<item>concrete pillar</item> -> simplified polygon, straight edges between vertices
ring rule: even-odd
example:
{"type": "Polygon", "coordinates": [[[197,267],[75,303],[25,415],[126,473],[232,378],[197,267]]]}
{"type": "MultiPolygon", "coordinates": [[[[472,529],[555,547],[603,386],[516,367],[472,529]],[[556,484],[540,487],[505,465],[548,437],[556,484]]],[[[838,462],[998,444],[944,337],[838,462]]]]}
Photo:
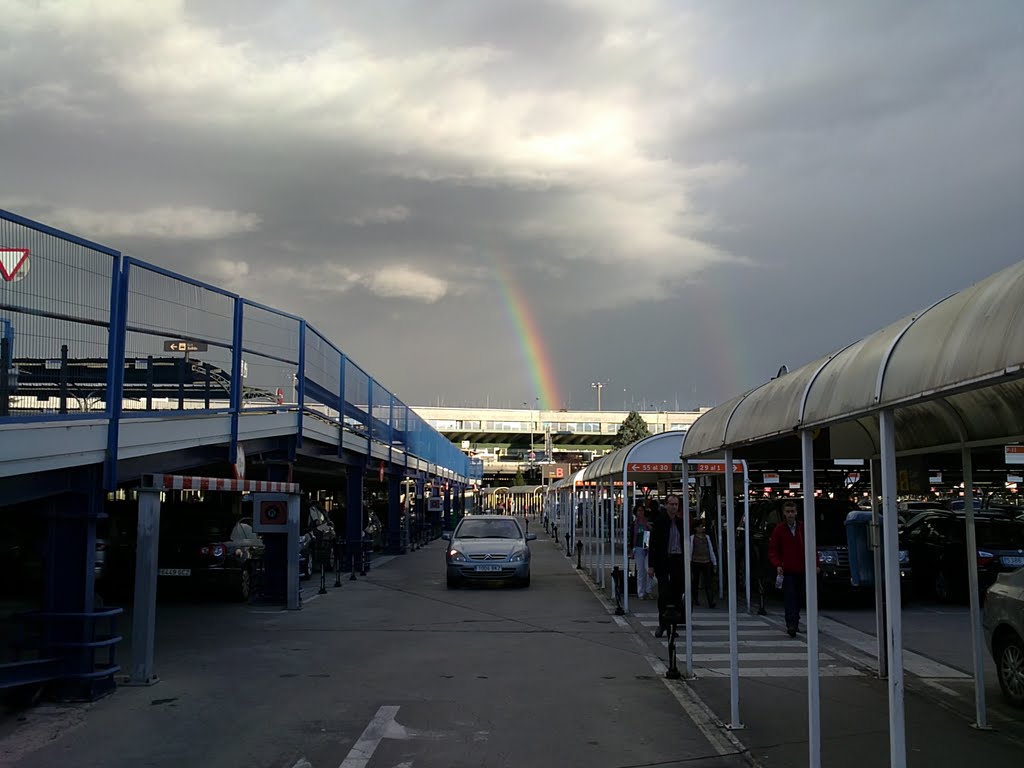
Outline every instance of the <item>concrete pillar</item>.
{"type": "Polygon", "coordinates": [[[346,551],[350,559],[346,564],[351,573],[351,580],[356,578],[355,573],[358,569],[363,529],[363,496],[365,467],[362,463],[346,466],[346,551]]]}

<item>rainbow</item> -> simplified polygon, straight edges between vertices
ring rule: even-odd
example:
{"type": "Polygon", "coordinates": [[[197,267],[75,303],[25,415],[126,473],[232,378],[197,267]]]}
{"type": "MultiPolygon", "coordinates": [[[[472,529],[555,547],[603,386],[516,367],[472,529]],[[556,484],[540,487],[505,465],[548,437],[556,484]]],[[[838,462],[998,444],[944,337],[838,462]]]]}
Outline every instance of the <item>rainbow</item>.
{"type": "Polygon", "coordinates": [[[505,268],[496,254],[494,260],[500,291],[509,316],[516,330],[525,363],[530,375],[541,409],[548,410],[562,407],[563,403],[560,397],[550,356],[544,341],[544,337],[530,310],[527,300],[508,270],[505,268]]]}

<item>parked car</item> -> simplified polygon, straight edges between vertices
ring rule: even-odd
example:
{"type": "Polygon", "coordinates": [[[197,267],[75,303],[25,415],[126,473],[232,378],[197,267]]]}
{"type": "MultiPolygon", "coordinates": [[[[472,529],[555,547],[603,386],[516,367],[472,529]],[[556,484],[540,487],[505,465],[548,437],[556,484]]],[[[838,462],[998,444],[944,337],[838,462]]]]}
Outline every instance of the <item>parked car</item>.
{"type": "MultiPolygon", "coordinates": [[[[865,592],[874,589],[866,585],[854,587],[852,583],[847,539],[846,520],[848,514],[859,509],[855,502],[829,499],[815,499],[815,529],[817,549],[818,583],[819,601],[826,602],[839,596],[855,592],[865,592]]],[[[767,596],[773,592],[775,573],[768,556],[769,539],[776,525],[783,520],[782,507],[786,499],[770,499],[752,504],[750,510],[751,575],[755,593],[759,596],[762,611],[767,596]]],[[[902,545],[900,549],[901,591],[904,601],[910,598],[912,586],[910,580],[912,558],[902,545]]],[[[742,548],[744,535],[741,530],[738,534],[739,563],[743,562],[742,548]]],[[[797,505],[799,520],[803,519],[803,499],[792,499],[797,505]]]]}
{"type": "Polygon", "coordinates": [[[1003,573],[998,575],[994,584],[988,590],[983,613],[983,623],[988,647],[995,662],[1002,692],[1007,701],[1015,707],[1024,708],[1024,567],[1011,573],[1003,573]]]}
{"type": "Polygon", "coordinates": [[[522,587],[529,587],[531,579],[531,554],[528,542],[536,539],[536,534],[524,533],[515,517],[496,515],[481,515],[461,519],[453,533],[443,533],[442,538],[450,543],[445,552],[447,586],[451,589],[468,582],[512,581],[522,587]]]}
{"type": "Polygon", "coordinates": [[[265,545],[253,529],[251,518],[234,519],[228,514],[207,508],[202,504],[183,504],[160,514],[158,576],[161,581],[177,581],[188,580],[191,586],[216,589],[238,600],[247,601],[251,596],[254,561],[264,553],[265,545]]]}
{"type": "MultiPolygon", "coordinates": [[[[941,602],[957,599],[966,599],[968,592],[968,580],[966,541],[966,515],[949,511],[928,511],[915,516],[906,526],[906,541],[914,567],[915,587],[923,593],[932,594],[941,602]]],[[[1000,573],[1012,571],[1024,566],[1024,521],[1015,520],[1001,513],[978,512],[975,516],[975,526],[977,550],[975,558],[981,595],[994,583],[1000,573]]]]}

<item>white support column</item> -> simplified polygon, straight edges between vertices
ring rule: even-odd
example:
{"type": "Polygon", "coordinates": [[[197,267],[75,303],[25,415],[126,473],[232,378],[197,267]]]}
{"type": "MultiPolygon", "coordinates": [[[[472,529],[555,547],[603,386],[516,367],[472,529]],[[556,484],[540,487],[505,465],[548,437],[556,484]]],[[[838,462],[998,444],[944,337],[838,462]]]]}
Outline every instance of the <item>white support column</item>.
{"type": "Polygon", "coordinates": [[[286,608],[290,610],[298,610],[300,606],[299,559],[300,541],[299,537],[300,517],[300,494],[289,494],[287,504],[287,547],[286,608]]]}
{"type": "Polygon", "coordinates": [[[745,590],[748,615],[752,615],[751,574],[750,537],[749,492],[749,484],[750,486],[748,467],[744,459],[743,464],[744,515],[744,532],[745,544],[744,548],[745,558],[745,590]]]}
{"type": "Polygon", "coordinates": [[[879,510],[879,501],[881,462],[873,459],[870,464],[872,529],[875,539],[873,549],[875,608],[878,675],[880,679],[886,679],[888,672],[888,656],[887,652],[884,587],[882,552],[882,534],[879,510]]]}
{"type": "Polygon", "coordinates": [[[984,661],[985,645],[982,633],[980,609],[980,597],[977,567],[977,546],[973,494],[973,469],[971,449],[965,446],[962,450],[963,476],[965,505],[967,562],[970,606],[970,621],[974,671],[976,715],[975,728],[988,730],[984,675],[984,661]]]}
{"type": "Polygon", "coordinates": [[[621,597],[623,609],[628,615],[629,609],[629,543],[630,515],[636,501],[635,489],[631,505],[628,488],[628,470],[624,462],[622,478],[623,482],[623,502],[622,527],[621,531],[622,537],[622,589],[623,593],[621,597]]]}
{"type": "Polygon", "coordinates": [[[904,684],[899,564],[898,560],[897,493],[894,413],[890,410],[884,410],[879,415],[881,446],[881,470],[884,565],[889,666],[888,689],[890,741],[890,768],[906,768],[907,763],[905,729],[904,684]]]}
{"type": "MultiPolygon", "coordinates": [[[[716,523],[717,539],[717,553],[720,558],[723,551],[722,508],[722,487],[719,483],[717,477],[712,476],[715,486],[717,525],[716,523]]],[[[718,568],[718,597],[720,601],[724,596],[724,573],[722,568],[718,568]]]]}
{"type": "Polygon", "coordinates": [[[694,679],[693,664],[693,645],[692,578],[690,562],[692,552],[690,523],[689,482],[688,461],[684,458],[682,462],[682,488],[681,499],[684,533],[683,547],[684,551],[684,588],[685,642],[686,668],[686,679],[694,679]]]}
{"type": "MultiPolygon", "coordinates": [[[[725,469],[724,473],[727,529],[728,567],[728,603],[729,625],[730,675],[730,729],[743,729],[739,714],[739,668],[738,645],[737,596],[735,519],[734,478],[732,470],[732,449],[725,449],[725,469]]],[[[687,603],[692,601],[687,594],[687,603]]],[[[720,560],[718,571],[722,571],[720,560]]],[[[687,571],[690,563],[686,563],[687,571]]],[[[721,558],[721,549],[718,556],[721,558]]]]}
{"type": "MultiPolygon", "coordinates": [[[[602,590],[605,586],[606,543],[605,539],[607,528],[608,511],[604,500],[602,498],[598,513],[598,544],[599,548],[598,563],[598,577],[597,581],[602,590]]],[[[613,498],[610,493],[607,506],[611,506],[613,502],[613,498]]]]}
{"type": "Polygon", "coordinates": [[[808,765],[812,768],[821,768],[820,694],[817,577],[817,562],[814,467],[813,434],[803,429],[800,433],[801,445],[804,533],[805,580],[806,588],[807,618],[806,626],[807,642],[808,701],[808,765]]]}
{"type": "Polygon", "coordinates": [[[157,580],[161,501],[159,489],[139,488],[135,583],[132,624],[132,647],[129,685],[148,685],[158,681],[154,671],[154,650],[157,580]]]}

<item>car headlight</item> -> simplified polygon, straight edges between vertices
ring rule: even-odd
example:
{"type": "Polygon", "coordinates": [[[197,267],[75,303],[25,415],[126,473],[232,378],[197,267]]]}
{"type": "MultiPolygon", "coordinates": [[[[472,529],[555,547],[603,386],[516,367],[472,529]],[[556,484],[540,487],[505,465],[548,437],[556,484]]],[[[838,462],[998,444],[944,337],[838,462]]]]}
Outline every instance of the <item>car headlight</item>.
{"type": "Polygon", "coordinates": [[[818,560],[820,564],[836,564],[838,561],[838,557],[836,552],[832,550],[823,550],[818,552],[818,560]]]}
{"type": "Polygon", "coordinates": [[[899,550],[898,555],[898,560],[900,564],[905,564],[909,563],[910,559],[909,550],[899,550]]]}
{"type": "Polygon", "coordinates": [[[447,553],[447,559],[451,562],[465,562],[466,560],[465,556],[458,550],[454,549],[450,549],[447,553]]]}
{"type": "Polygon", "coordinates": [[[525,550],[512,553],[510,557],[510,562],[521,562],[526,560],[527,554],[525,550]]]}

